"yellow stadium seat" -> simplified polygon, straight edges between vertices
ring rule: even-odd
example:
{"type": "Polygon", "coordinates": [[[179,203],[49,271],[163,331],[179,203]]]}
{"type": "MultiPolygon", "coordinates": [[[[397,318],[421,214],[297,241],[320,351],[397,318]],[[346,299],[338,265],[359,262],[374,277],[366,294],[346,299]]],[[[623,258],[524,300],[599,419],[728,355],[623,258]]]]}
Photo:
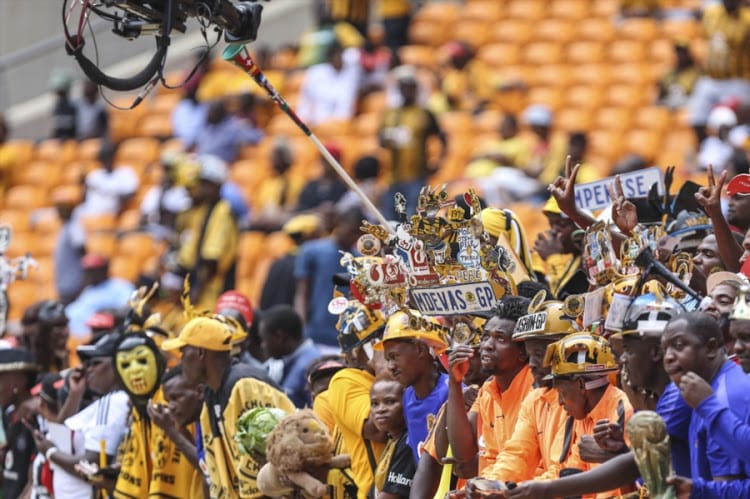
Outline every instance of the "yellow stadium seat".
{"type": "Polygon", "coordinates": [[[496,0],[476,0],[467,2],[461,7],[459,15],[460,21],[467,20],[482,20],[492,22],[500,21],[502,14],[502,3],[496,0]]]}
{"type": "Polygon", "coordinates": [[[108,107],[108,125],[111,140],[116,143],[131,137],[135,135],[138,118],[147,112],[146,105],[140,105],[132,109],[128,109],[132,104],[134,100],[134,96],[118,96],[111,99],[114,105],[123,109],[118,109],[115,107],[108,107]]]}
{"type": "Polygon", "coordinates": [[[51,161],[55,161],[59,163],[66,163],[71,161],[75,158],[77,145],[74,140],[62,141],[58,139],[46,139],[37,144],[34,151],[34,157],[36,160],[51,161]]]}
{"type": "Polygon", "coordinates": [[[671,111],[665,107],[657,106],[640,107],[635,112],[634,126],[641,129],[653,130],[661,132],[665,131],[670,127],[672,120],[671,111]]]}
{"type": "Polygon", "coordinates": [[[61,225],[61,221],[55,209],[50,208],[48,209],[38,210],[33,214],[33,218],[31,222],[31,230],[38,234],[42,234],[46,237],[56,239],[57,232],[60,230],[61,225]]]}
{"type": "Polygon", "coordinates": [[[529,91],[528,100],[530,104],[543,104],[549,107],[553,111],[559,110],[563,105],[565,97],[563,88],[554,86],[548,87],[534,87],[529,91]]]}
{"type": "Polygon", "coordinates": [[[400,48],[398,52],[399,58],[403,64],[406,64],[416,66],[425,66],[430,67],[434,65],[436,60],[436,52],[434,47],[423,45],[407,45],[400,48]]]}
{"type": "Polygon", "coordinates": [[[521,52],[518,45],[510,43],[492,43],[481,46],[477,53],[477,59],[492,67],[499,68],[506,65],[510,65],[519,64],[521,52]]]}
{"type": "Polygon", "coordinates": [[[604,130],[599,130],[595,129],[588,133],[588,149],[592,155],[605,156],[612,158],[618,158],[622,155],[623,147],[623,136],[620,131],[604,130]]]}
{"type": "Polygon", "coordinates": [[[26,163],[32,160],[34,153],[34,142],[28,139],[12,139],[5,142],[13,149],[16,164],[21,165],[26,163]]]}
{"type": "Polygon", "coordinates": [[[592,111],[587,109],[569,108],[565,108],[555,113],[554,122],[555,128],[568,132],[581,131],[587,131],[591,129],[593,120],[592,119],[592,111]]]}
{"type": "Polygon", "coordinates": [[[158,94],[149,102],[149,113],[162,114],[170,114],[182,98],[179,92],[175,93],[170,93],[158,94]]]}
{"type": "Polygon", "coordinates": [[[30,230],[29,212],[22,210],[6,209],[0,211],[0,225],[9,225],[13,232],[26,232],[30,230]]]}
{"type": "Polygon", "coordinates": [[[592,12],[591,11],[592,16],[607,18],[610,18],[618,12],[619,8],[619,4],[620,0],[595,0],[597,1],[591,2],[592,12]]]}
{"type": "Polygon", "coordinates": [[[313,126],[315,134],[320,138],[326,140],[336,140],[337,137],[348,134],[351,129],[352,123],[348,120],[331,120],[327,121],[321,122],[313,126]]]}
{"type": "Polygon", "coordinates": [[[533,72],[534,78],[532,84],[542,86],[552,86],[560,88],[564,88],[571,84],[574,73],[568,65],[564,64],[552,64],[539,67],[533,72]]]}
{"type": "Polygon", "coordinates": [[[577,27],[570,21],[562,19],[551,18],[542,20],[534,25],[534,39],[538,41],[548,41],[562,43],[564,44],[578,38],[577,27]]]}
{"type": "Polygon", "coordinates": [[[438,47],[448,41],[449,37],[449,33],[447,33],[443,24],[438,22],[424,21],[415,21],[410,24],[408,35],[409,42],[412,44],[438,47]]]}
{"type": "Polygon", "coordinates": [[[59,183],[65,167],[60,163],[53,160],[37,160],[28,164],[23,168],[18,170],[15,179],[18,184],[35,185],[49,189],[59,183]]]}
{"type": "Polygon", "coordinates": [[[515,0],[507,5],[506,14],[506,19],[520,19],[534,21],[541,19],[549,15],[547,1],[537,0],[515,0]]]}
{"type": "Polygon", "coordinates": [[[643,62],[623,62],[621,63],[610,65],[610,76],[613,84],[632,84],[638,86],[646,86],[655,84],[654,72],[651,65],[643,62]]]}
{"type": "Polygon", "coordinates": [[[598,109],[604,101],[604,92],[602,87],[598,86],[579,85],[569,87],[565,93],[565,103],[566,107],[578,108],[591,110],[598,109]]]}
{"type": "Polygon", "coordinates": [[[94,253],[103,255],[107,257],[112,257],[116,252],[117,244],[116,237],[112,233],[95,232],[93,233],[88,233],[85,245],[87,253],[94,253]]]}
{"type": "Polygon", "coordinates": [[[11,240],[5,254],[9,258],[13,258],[23,256],[29,253],[36,254],[36,246],[37,238],[32,232],[26,231],[14,230],[11,236],[11,240]]]}
{"type": "Polygon", "coordinates": [[[512,19],[504,19],[500,22],[496,23],[492,29],[490,38],[492,42],[503,43],[512,43],[520,46],[526,43],[532,38],[534,31],[534,23],[525,19],[512,19]]]}
{"type": "Polygon", "coordinates": [[[590,0],[552,0],[548,13],[552,17],[565,19],[580,20],[590,16],[590,0]]]}
{"type": "Polygon", "coordinates": [[[8,289],[9,308],[8,317],[9,320],[20,320],[26,308],[42,298],[38,293],[38,289],[37,284],[31,281],[15,281],[8,289]]]}
{"type": "Polygon", "coordinates": [[[579,41],[567,45],[565,57],[567,62],[572,65],[594,64],[602,62],[605,57],[605,51],[602,43],[591,41],[579,41]]]}
{"type": "Polygon", "coordinates": [[[582,64],[576,66],[574,71],[572,71],[572,79],[576,84],[591,85],[607,85],[610,81],[610,76],[609,66],[605,64],[582,64]]]}
{"type": "Polygon", "coordinates": [[[663,75],[674,63],[675,57],[675,50],[673,40],[665,38],[655,40],[648,45],[648,53],[650,61],[658,67],[657,75],[663,75]]]}
{"type": "Polygon", "coordinates": [[[644,43],[638,40],[617,40],[611,43],[608,48],[607,61],[617,64],[621,63],[638,62],[644,61],[647,57],[646,50],[644,43]]]}
{"type": "Polygon", "coordinates": [[[607,18],[592,17],[581,20],[575,23],[575,38],[582,41],[595,41],[603,43],[608,43],[616,38],[616,29],[611,19],[607,18]]]}
{"type": "Polygon", "coordinates": [[[606,101],[607,105],[634,109],[651,102],[650,93],[639,87],[634,85],[618,84],[620,85],[612,85],[607,88],[607,96],[606,101]]]}
{"type": "Polygon", "coordinates": [[[553,42],[533,42],[525,46],[523,52],[523,59],[526,64],[531,65],[557,64],[563,61],[563,53],[561,45],[553,42]]]}
{"type": "Polygon", "coordinates": [[[491,36],[491,21],[483,20],[460,20],[457,24],[451,31],[451,38],[466,42],[476,49],[487,43],[491,36]]]}
{"type": "Polygon", "coordinates": [[[138,135],[144,137],[151,137],[159,139],[171,137],[172,133],[172,127],[170,115],[167,113],[163,113],[157,114],[153,112],[142,117],[138,123],[137,132],[138,135]]]}
{"type": "Polygon", "coordinates": [[[47,189],[39,186],[25,185],[18,185],[10,188],[6,191],[4,204],[5,208],[10,209],[29,210],[41,207],[50,201],[46,198],[47,189]]]}
{"type": "Polygon", "coordinates": [[[460,14],[460,10],[457,4],[450,2],[427,2],[415,13],[414,20],[420,22],[425,21],[441,23],[445,23],[453,21],[458,18],[460,14]]]}
{"type": "Polygon", "coordinates": [[[84,140],[78,143],[76,154],[76,159],[80,161],[81,160],[91,160],[96,161],[101,147],[102,139],[98,138],[93,138],[84,140]]]}
{"type": "Polygon", "coordinates": [[[649,42],[659,36],[659,24],[654,19],[643,17],[633,17],[624,19],[619,26],[617,31],[619,39],[634,40],[645,42],[649,42]]]}
{"type": "Polygon", "coordinates": [[[649,161],[655,160],[661,145],[661,134],[653,130],[635,129],[626,133],[625,140],[625,148],[627,152],[640,154],[649,161]]]}
{"type": "Polygon", "coordinates": [[[149,137],[141,137],[128,139],[122,142],[117,150],[115,164],[135,164],[137,163],[144,164],[158,160],[160,153],[159,141],[155,138],[149,137]]]}
{"type": "Polygon", "coordinates": [[[604,107],[599,109],[598,109],[594,116],[594,129],[599,130],[627,130],[630,126],[634,118],[634,113],[632,109],[619,107],[604,107]]]}
{"type": "Polygon", "coordinates": [[[82,227],[88,232],[107,231],[115,230],[117,221],[115,214],[107,214],[101,214],[95,215],[87,214],[83,215],[79,218],[82,227]]]}

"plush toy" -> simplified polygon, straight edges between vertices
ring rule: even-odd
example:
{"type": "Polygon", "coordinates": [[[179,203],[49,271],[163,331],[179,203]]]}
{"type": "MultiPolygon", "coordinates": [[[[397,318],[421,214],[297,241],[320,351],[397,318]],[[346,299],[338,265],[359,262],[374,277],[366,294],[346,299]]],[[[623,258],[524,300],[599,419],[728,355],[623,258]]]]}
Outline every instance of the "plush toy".
{"type": "Polygon", "coordinates": [[[312,410],[304,409],[284,417],[273,430],[268,437],[266,453],[267,461],[258,474],[257,483],[259,489],[265,496],[278,497],[293,493],[295,486],[299,488],[306,498],[320,498],[327,494],[328,486],[306,471],[316,467],[347,468],[350,464],[350,458],[345,454],[334,456],[334,444],[324,424],[318,420],[312,410]]]}

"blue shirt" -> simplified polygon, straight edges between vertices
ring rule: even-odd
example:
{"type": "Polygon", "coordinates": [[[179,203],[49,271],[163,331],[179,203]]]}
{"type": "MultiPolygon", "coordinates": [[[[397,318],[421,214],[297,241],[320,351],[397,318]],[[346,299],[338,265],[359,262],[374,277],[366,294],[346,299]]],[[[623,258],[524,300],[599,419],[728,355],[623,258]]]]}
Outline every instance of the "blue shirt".
{"type": "Polygon", "coordinates": [[[294,277],[298,280],[307,278],[309,296],[306,313],[305,336],[317,343],[338,347],[336,324],[339,317],[328,312],[328,304],[332,299],[334,286],[332,280],[334,274],[345,272],[346,270],[340,263],[341,255],[340,250],[335,240],[330,237],[306,242],[301,247],[295,263],[294,277]]]}
{"type": "Polygon", "coordinates": [[[308,339],[303,342],[296,350],[289,355],[283,358],[283,376],[281,381],[281,385],[286,394],[297,408],[312,407],[312,402],[309,391],[307,389],[307,369],[312,362],[321,356],[319,349],[308,339]]]}
{"type": "MultiPolygon", "coordinates": [[[[710,409],[711,401],[701,409],[693,411],[689,429],[689,440],[691,447],[691,465],[692,477],[710,481],[715,477],[748,474],[748,468],[737,452],[738,442],[721,438],[721,432],[716,431],[715,421],[716,413],[710,409]]],[[[736,418],[743,424],[750,424],[750,379],[739,366],[729,360],[724,363],[711,383],[714,392],[713,399],[725,407],[729,408],[736,418]]]]}
{"type": "Polygon", "coordinates": [[[655,410],[664,420],[670,439],[673,469],[678,476],[691,477],[690,460],[690,448],[688,442],[689,427],[692,414],[692,410],[685,402],[681,395],[678,387],[673,383],[669,383],[661,396],[657,401],[655,410]]]}
{"type": "Polygon", "coordinates": [[[79,337],[90,333],[90,329],[84,324],[95,312],[107,309],[118,309],[126,306],[131,295],[135,288],[132,284],[124,280],[116,278],[111,278],[99,284],[87,286],[81,293],[77,299],[66,307],[66,313],[68,317],[71,334],[79,337]]]}
{"type": "Polygon", "coordinates": [[[208,154],[217,156],[228,163],[234,162],[238,155],[240,146],[246,144],[255,144],[261,140],[263,136],[262,132],[246,124],[235,118],[229,118],[215,124],[206,123],[203,129],[197,135],[195,140],[196,150],[198,155],[208,154]]]}
{"type": "Polygon", "coordinates": [[[448,399],[448,374],[441,374],[432,392],[426,398],[420,399],[416,396],[413,386],[405,389],[402,400],[404,417],[406,421],[408,434],[407,441],[414,455],[415,462],[419,462],[419,452],[421,444],[423,444],[428,435],[428,419],[436,417],[441,407],[448,399]]]}

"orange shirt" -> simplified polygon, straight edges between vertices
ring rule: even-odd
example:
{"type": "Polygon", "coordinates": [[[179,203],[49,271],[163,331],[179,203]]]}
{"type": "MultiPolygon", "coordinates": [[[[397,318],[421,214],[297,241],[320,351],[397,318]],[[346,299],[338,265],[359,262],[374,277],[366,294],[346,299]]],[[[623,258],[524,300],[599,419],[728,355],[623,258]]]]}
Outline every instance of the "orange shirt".
{"type": "Polygon", "coordinates": [[[495,381],[494,377],[489,378],[480,389],[476,399],[470,411],[477,413],[478,453],[478,473],[481,477],[484,469],[494,463],[497,456],[504,448],[506,441],[510,439],[514,429],[522,401],[533,388],[533,377],[527,364],[515,377],[506,391],[501,392],[495,381]]]}
{"type": "MultiPolygon", "coordinates": [[[[582,460],[579,453],[578,443],[582,435],[592,435],[597,421],[603,419],[618,423],[624,428],[633,413],[633,409],[625,393],[610,383],[599,402],[583,419],[574,421],[571,428],[564,428],[569,431],[559,432],[563,439],[562,444],[568,439],[570,443],[567,458],[560,464],[553,466],[554,476],[559,476],[559,470],[566,468],[574,468],[583,471],[587,471],[598,466],[598,463],[588,463],[582,460]]],[[[619,490],[613,490],[605,493],[584,495],[582,499],[606,498],[614,496],[618,496],[627,491],[619,490]]]]}
{"type": "Polygon", "coordinates": [[[555,465],[559,460],[562,449],[562,441],[559,437],[564,431],[567,414],[559,403],[556,390],[549,388],[539,388],[530,392],[521,405],[512,437],[507,441],[503,450],[497,457],[495,463],[481,474],[485,478],[519,483],[531,479],[551,479],[558,477],[552,473],[560,471],[555,465]]]}

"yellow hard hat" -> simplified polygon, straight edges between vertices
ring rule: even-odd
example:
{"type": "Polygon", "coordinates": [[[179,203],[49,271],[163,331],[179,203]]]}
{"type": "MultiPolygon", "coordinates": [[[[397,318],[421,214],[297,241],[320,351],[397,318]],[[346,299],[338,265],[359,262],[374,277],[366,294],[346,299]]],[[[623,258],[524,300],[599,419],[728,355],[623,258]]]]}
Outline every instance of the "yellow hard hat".
{"type": "Polygon", "coordinates": [[[600,336],[589,333],[576,333],[568,336],[548,346],[544,361],[544,367],[551,367],[551,377],[578,375],[589,375],[604,374],[616,371],[618,368],[610,345],[607,340],[600,336]]]}
{"type": "Polygon", "coordinates": [[[515,341],[523,341],[534,338],[553,338],[577,332],[578,328],[574,318],[569,314],[565,303],[561,301],[545,301],[546,293],[543,289],[535,295],[528,307],[528,314],[519,318],[516,323],[512,338],[515,341]]]}
{"type": "Polygon", "coordinates": [[[382,336],[385,325],[385,320],[382,314],[379,310],[372,309],[366,306],[357,300],[348,300],[346,307],[340,314],[336,327],[338,331],[337,340],[343,352],[346,353],[357,347],[378,339],[382,336]]]}
{"type": "Polygon", "coordinates": [[[382,350],[386,342],[393,340],[401,340],[408,339],[422,341],[434,350],[434,354],[439,354],[446,350],[449,346],[448,335],[448,330],[432,318],[422,316],[417,310],[410,310],[407,312],[399,311],[392,315],[388,320],[385,329],[382,341],[372,346],[376,350],[382,350]]]}

